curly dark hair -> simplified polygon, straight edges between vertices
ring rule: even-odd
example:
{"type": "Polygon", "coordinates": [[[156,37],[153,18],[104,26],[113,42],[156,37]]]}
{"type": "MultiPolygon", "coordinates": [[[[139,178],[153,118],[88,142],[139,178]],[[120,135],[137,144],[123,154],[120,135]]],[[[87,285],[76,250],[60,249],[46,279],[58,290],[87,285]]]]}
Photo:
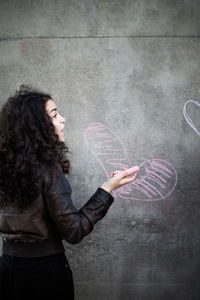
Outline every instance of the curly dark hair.
{"type": "Polygon", "coordinates": [[[50,116],[48,114],[45,107],[47,101],[53,97],[36,89],[32,89],[30,85],[21,85],[19,90],[13,96],[8,98],[7,102],[3,106],[0,112],[0,202],[0,206],[5,205],[9,205],[12,203],[20,208],[24,208],[35,200],[41,193],[45,180],[49,182],[51,187],[55,182],[58,174],[62,171],[66,174],[69,173],[70,165],[69,161],[67,157],[68,148],[64,142],[60,141],[50,116]]]}

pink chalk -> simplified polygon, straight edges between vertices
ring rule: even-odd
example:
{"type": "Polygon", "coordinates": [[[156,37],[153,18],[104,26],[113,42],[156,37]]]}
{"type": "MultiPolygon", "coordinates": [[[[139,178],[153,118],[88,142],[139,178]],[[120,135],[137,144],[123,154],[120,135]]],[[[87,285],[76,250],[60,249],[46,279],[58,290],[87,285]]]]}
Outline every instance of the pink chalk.
{"type": "MultiPolygon", "coordinates": [[[[139,167],[137,166],[135,166],[131,168],[125,170],[124,172],[126,172],[127,176],[128,176],[135,173],[139,171],[139,167]]],[[[120,173],[121,172],[116,172],[114,175],[114,176],[120,173]]]]}

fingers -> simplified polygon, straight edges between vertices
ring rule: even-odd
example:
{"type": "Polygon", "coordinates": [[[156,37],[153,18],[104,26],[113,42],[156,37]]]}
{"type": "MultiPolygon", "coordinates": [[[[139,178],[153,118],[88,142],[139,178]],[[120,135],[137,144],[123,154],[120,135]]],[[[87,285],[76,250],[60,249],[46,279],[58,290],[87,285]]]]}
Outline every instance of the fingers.
{"type": "Polygon", "coordinates": [[[132,177],[133,181],[136,177],[138,172],[136,172],[132,177]]]}
{"type": "Polygon", "coordinates": [[[136,173],[134,176],[130,177],[130,182],[134,181],[137,175],[136,173]]]}
{"type": "Polygon", "coordinates": [[[121,183],[120,181],[121,185],[123,185],[134,181],[137,175],[137,173],[136,173],[132,176],[130,176],[126,177],[128,176],[122,177],[121,183]]]}
{"type": "Polygon", "coordinates": [[[120,172],[127,170],[127,168],[122,168],[122,170],[116,170],[111,173],[110,177],[111,177],[118,174],[118,173],[122,173],[120,172]]]}
{"type": "Polygon", "coordinates": [[[123,185],[127,183],[129,183],[135,180],[136,176],[137,176],[137,172],[132,175],[134,176],[130,176],[130,175],[126,173],[127,168],[122,168],[122,170],[116,170],[111,173],[109,177],[111,178],[115,176],[116,176],[116,180],[117,178],[122,181],[119,183],[122,185],[123,185]]]}
{"type": "Polygon", "coordinates": [[[110,178],[121,173],[121,170],[117,170],[113,171],[110,175],[110,178]]]}
{"type": "Polygon", "coordinates": [[[121,178],[128,177],[129,176],[126,171],[125,169],[124,171],[119,172],[121,173],[120,176],[121,174],[121,178]]]}

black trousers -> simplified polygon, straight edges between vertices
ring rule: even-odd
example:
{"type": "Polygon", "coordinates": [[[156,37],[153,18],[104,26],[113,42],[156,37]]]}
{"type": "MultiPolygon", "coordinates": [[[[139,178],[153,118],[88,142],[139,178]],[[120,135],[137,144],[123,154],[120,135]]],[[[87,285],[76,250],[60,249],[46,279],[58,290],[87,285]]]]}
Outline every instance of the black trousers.
{"type": "Polygon", "coordinates": [[[4,253],[0,258],[0,300],[14,299],[19,300],[35,299],[39,300],[52,299],[57,300],[61,299],[70,300],[74,300],[74,285],[72,272],[64,252],[61,253],[43,257],[29,258],[24,258],[6,255],[4,253]]]}

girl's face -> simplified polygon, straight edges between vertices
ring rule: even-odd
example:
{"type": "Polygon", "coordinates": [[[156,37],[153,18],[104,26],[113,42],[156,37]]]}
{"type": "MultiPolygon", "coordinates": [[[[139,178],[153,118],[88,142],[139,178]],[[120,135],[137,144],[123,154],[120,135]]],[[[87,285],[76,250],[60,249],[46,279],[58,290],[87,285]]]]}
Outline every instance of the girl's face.
{"type": "Polygon", "coordinates": [[[65,120],[66,119],[62,117],[58,112],[55,102],[51,99],[49,99],[46,103],[46,109],[49,115],[52,119],[53,125],[54,123],[56,133],[59,137],[59,140],[63,142],[65,141],[64,133],[64,129],[65,125],[64,126],[65,120]]]}

